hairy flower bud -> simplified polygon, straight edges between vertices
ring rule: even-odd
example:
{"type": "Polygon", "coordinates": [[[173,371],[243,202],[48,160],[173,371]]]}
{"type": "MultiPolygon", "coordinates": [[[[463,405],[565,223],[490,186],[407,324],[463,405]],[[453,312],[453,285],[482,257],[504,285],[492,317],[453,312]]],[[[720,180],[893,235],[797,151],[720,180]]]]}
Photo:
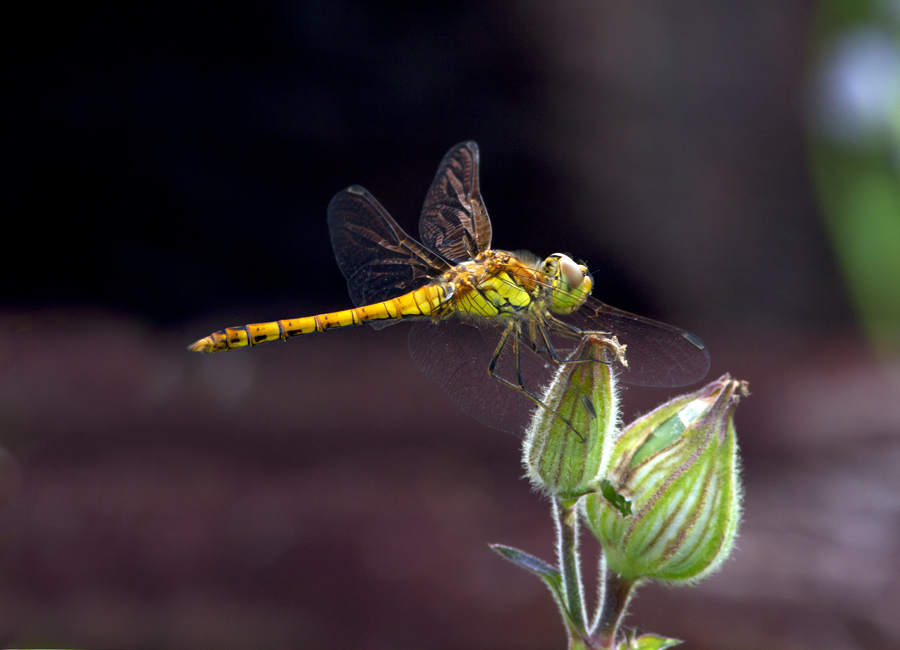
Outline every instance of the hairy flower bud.
{"type": "Polygon", "coordinates": [[[615,372],[611,366],[614,359],[624,364],[624,347],[615,340],[588,333],[581,341],[571,357],[585,361],[562,363],[542,398],[545,408],[537,407],[527,432],[523,449],[523,460],[532,484],[546,493],[565,499],[576,498],[594,489],[607,468],[618,416],[618,399],[615,387],[615,372]]]}
{"type": "Polygon", "coordinates": [[[600,493],[593,493],[584,500],[584,512],[588,525],[603,547],[609,569],[630,580],[653,579],[674,584],[696,581],[716,570],[731,552],[740,519],[741,490],[733,414],[741,396],[747,396],[747,384],[725,375],[697,392],[674,399],[638,419],[624,430],[614,446],[608,478],[617,494],[629,500],[632,514],[626,517],[600,493]]]}

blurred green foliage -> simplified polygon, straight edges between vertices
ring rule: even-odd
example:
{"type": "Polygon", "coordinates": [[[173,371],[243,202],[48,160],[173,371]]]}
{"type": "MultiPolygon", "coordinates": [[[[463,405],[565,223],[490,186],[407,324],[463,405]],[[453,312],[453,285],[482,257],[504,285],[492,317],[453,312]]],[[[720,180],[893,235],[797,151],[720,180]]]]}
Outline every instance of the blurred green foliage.
{"type": "Polygon", "coordinates": [[[891,356],[900,354],[900,3],[895,0],[853,1],[823,0],[820,4],[812,72],[811,161],[822,213],[849,293],[867,335],[878,352],[891,356]]]}

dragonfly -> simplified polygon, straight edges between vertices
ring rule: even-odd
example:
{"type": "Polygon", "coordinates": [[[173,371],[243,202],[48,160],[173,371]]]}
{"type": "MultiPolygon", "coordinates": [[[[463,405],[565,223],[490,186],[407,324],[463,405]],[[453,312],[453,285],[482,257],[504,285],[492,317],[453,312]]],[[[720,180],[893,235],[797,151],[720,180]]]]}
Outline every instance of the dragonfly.
{"type": "Polygon", "coordinates": [[[601,361],[571,358],[586,335],[615,336],[626,352],[623,359],[602,361],[616,365],[618,380],[633,385],[672,387],[695,383],[704,377],[710,365],[709,353],[701,339],[685,330],[614,308],[591,296],[594,280],[587,266],[560,252],[542,260],[529,253],[491,249],[492,227],[480,191],[478,145],[470,141],[457,144],[446,153],[428,192],[419,221],[420,242],[407,234],[369,192],[356,184],[339,192],[328,205],[328,221],[332,246],[355,308],[330,313],[226,328],[193,343],[188,350],[207,353],[229,350],[311,333],[367,323],[379,329],[402,321],[413,321],[408,347],[415,364],[461,409],[487,425],[522,436],[535,408],[548,408],[540,397],[562,363],[601,361]]]}

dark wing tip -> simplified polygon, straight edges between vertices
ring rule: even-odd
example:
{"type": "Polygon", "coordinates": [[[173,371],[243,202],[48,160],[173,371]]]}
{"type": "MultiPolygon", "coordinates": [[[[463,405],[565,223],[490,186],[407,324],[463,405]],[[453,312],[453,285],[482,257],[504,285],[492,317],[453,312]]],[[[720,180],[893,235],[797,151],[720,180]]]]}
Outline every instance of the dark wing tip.
{"type": "Polygon", "coordinates": [[[477,143],[473,140],[468,140],[458,143],[449,149],[447,156],[452,155],[453,153],[462,149],[467,149],[472,155],[477,156],[479,151],[479,147],[477,143]]]}
{"type": "Polygon", "coordinates": [[[341,190],[335,194],[329,202],[328,211],[330,213],[339,205],[346,200],[347,195],[354,195],[362,197],[368,196],[369,192],[361,186],[357,185],[351,185],[341,190]]]}
{"type": "MultiPolygon", "coordinates": [[[[614,333],[618,333],[620,340],[628,345],[625,354],[627,366],[623,368],[620,376],[622,381],[627,384],[654,387],[679,387],[694,384],[702,380],[708,373],[711,363],[709,350],[700,338],[689,332],[660,324],[655,337],[652,330],[627,332],[613,328],[614,333]]],[[[641,319],[642,324],[650,324],[647,320],[641,319]]]]}
{"type": "Polygon", "coordinates": [[[692,333],[687,331],[682,331],[680,335],[694,348],[686,348],[684,359],[689,361],[684,368],[683,372],[676,385],[689,385],[701,381],[708,373],[711,363],[711,359],[709,351],[705,344],[699,337],[692,333]],[[687,354],[687,350],[692,350],[692,354],[687,354]]]}
{"type": "Polygon", "coordinates": [[[697,336],[689,332],[685,331],[681,335],[700,350],[705,350],[707,349],[705,345],[701,339],[697,336]]]}

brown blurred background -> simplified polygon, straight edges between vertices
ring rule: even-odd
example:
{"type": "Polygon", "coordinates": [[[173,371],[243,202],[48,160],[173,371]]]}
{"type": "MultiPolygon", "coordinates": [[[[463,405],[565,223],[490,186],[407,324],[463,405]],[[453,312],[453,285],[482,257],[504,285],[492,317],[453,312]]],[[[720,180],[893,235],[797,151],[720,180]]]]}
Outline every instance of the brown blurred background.
{"type": "MultiPolygon", "coordinates": [[[[705,339],[714,358],[709,380],[727,372],[750,383],[752,394],[736,412],[746,481],[745,520],[734,556],[716,576],[691,589],[642,588],[627,623],[686,640],[690,648],[894,648],[900,642],[900,366],[883,327],[873,336],[832,228],[815,168],[817,66],[839,26],[867,19],[900,25],[896,2],[873,3],[871,15],[833,15],[830,3],[761,1],[654,3],[464,1],[410,11],[400,4],[339,0],[326,3],[262,3],[250,8],[32,9],[9,18],[21,42],[10,59],[9,186],[0,325],[0,642],[9,647],[563,648],[559,615],[542,584],[487,549],[501,542],[552,560],[553,534],[548,506],[522,478],[517,439],[469,420],[422,378],[407,355],[404,327],[346,330],[214,357],[188,354],[186,344],[224,326],[313,314],[350,305],[330,248],[324,211],[333,193],[354,182],[366,186],[411,233],[436,166],[450,145],[472,138],[482,146],[482,193],[493,220],[495,248],[570,253],[589,262],[599,299],[689,329],[705,339]]],[[[626,420],[675,394],[672,390],[632,388],[623,393],[626,420]]],[[[890,302],[890,273],[875,281],[890,302]]]]}

